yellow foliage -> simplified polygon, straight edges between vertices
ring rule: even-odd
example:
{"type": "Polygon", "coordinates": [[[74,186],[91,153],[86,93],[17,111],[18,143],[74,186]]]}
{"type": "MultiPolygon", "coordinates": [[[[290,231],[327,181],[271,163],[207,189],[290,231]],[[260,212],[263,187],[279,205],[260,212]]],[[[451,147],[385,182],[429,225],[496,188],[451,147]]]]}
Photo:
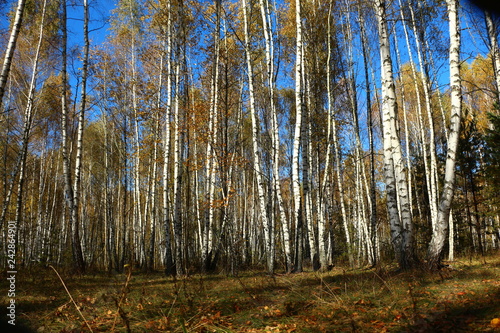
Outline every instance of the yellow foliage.
{"type": "Polygon", "coordinates": [[[491,325],[491,326],[499,328],[500,326],[500,318],[496,318],[492,319],[490,323],[491,325]]]}

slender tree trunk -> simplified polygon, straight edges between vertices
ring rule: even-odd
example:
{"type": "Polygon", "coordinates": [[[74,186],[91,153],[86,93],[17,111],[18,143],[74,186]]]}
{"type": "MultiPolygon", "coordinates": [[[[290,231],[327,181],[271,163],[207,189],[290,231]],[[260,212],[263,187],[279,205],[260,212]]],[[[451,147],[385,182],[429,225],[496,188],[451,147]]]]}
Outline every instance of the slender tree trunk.
{"type": "Polygon", "coordinates": [[[459,138],[462,107],[461,81],[460,66],[460,46],[461,40],[458,13],[458,0],[447,0],[448,15],[449,21],[450,43],[449,56],[451,100],[451,114],[450,118],[451,122],[446,161],[444,185],[439,204],[438,217],[437,222],[433,228],[431,241],[428,250],[428,264],[431,269],[438,268],[440,264],[448,230],[448,222],[455,185],[455,172],[456,154],[459,138]]]}
{"type": "MultiPolygon", "coordinates": [[[[323,177],[320,181],[320,189],[318,196],[318,253],[320,268],[323,272],[328,269],[327,240],[324,236],[328,234],[326,216],[328,216],[328,196],[330,192],[330,182],[328,181],[330,172],[330,167],[332,156],[332,136],[333,110],[332,68],[332,18],[333,20],[332,13],[333,1],[329,0],[329,6],[327,24],[327,55],[326,70],[327,92],[327,123],[326,146],[325,169],[324,167],[323,177]]],[[[318,159],[320,153],[318,150],[318,159]]]]}
{"type": "MultiPolygon", "coordinates": [[[[134,162],[133,181],[134,185],[133,190],[133,205],[134,203],[133,213],[134,219],[132,231],[133,233],[134,247],[133,251],[135,260],[141,265],[144,263],[144,256],[145,252],[143,223],[141,190],[140,189],[141,179],[140,175],[141,163],[140,151],[141,151],[140,135],[141,129],[137,97],[137,72],[136,29],[131,27],[131,42],[130,47],[132,74],[131,79],[132,106],[134,130],[134,141],[135,145],[134,152],[134,162]]],[[[129,11],[130,19],[133,25],[138,20],[133,11],[133,2],[129,0],[129,11]]]]}
{"type": "MultiPolygon", "coordinates": [[[[68,112],[67,89],[68,84],[67,77],[67,29],[66,0],[61,0],[62,10],[62,67],[61,71],[62,81],[61,89],[62,113],[63,168],[65,183],[65,193],[67,205],[69,209],[70,218],[72,250],[74,263],[76,271],[83,272],[85,268],[85,265],[80,241],[78,215],[78,202],[75,198],[75,190],[77,186],[73,187],[71,172],[71,160],[68,133],[68,112]]],[[[80,175],[80,168],[79,164],[75,169],[76,174],[80,175]]],[[[81,133],[79,129],[77,138],[81,139],[81,133]]],[[[80,183],[75,180],[75,186],[80,183]]],[[[84,99],[81,100],[83,104],[84,99]]],[[[77,160],[81,159],[81,156],[77,160]]]]}
{"type": "MultiPolygon", "coordinates": [[[[432,113],[430,84],[427,73],[428,71],[425,65],[422,47],[416,22],[412,3],[410,1],[409,6],[414,34],[417,51],[418,60],[420,65],[420,77],[421,77],[424,94],[426,112],[428,121],[426,135],[425,135],[429,140],[429,150],[430,162],[429,171],[425,173],[429,175],[430,184],[428,184],[429,188],[429,202],[432,225],[436,223],[437,217],[437,198],[438,194],[437,181],[437,163],[434,128],[434,122],[432,113]]],[[[421,143],[425,146],[425,141],[421,143]]],[[[416,103],[420,103],[419,99],[416,103]]]]}
{"type": "MultiPolygon", "coordinates": [[[[401,93],[400,95],[402,107],[404,134],[405,135],[404,139],[406,156],[405,160],[408,172],[408,181],[410,209],[411,216],[414,216],[413,209],[413,204],[412,171],[412,166],[411,162],[412,158],[412,152],[410,148],[411,144],[410,129],[410,124],[408,118],[409,111],[407,107],[407,98],[405,82],[401,81],[400,86],[401,93]]],[[[399,49],[397,36],[394,36],[394,43],[396,51],[396,61],[398,69],[401,71],[401,60],[399,49]]],[[[427,161],[424,153],[424,160],[425,170],[427,170],[427,161]]],[[[421,138],[423,146],[425,144],[423,135],[421,138]]],[[[418,86],[415,82],[415,88],[417,91],[418,96],[418,86]]],[[[414,66],[411,59],[411,67],[414,68],[414,66]]],[[[426,172],[427,180],[429,179],[429,175],[426,172]]],[[[421,130],[424,127],[420,126],[421,130]]],[[[412,57],[410,54],[410,60],[412,57]]],[[[416,77],[414,74],[414,78],[416,77]]],[[[424,149],[425,152],[425,146],[424,149]]]]}
{"type": "Polygon", "coordinates": [[[454,237],[455,233],[454,221],[453,214],[453,210],[450,210],[449,219],[449,235],[448,240],[449,244],[448,259],[450,261],[454,261],[455,255],[455,241],[454,237]]]}
{"type": "Polygon", "coordinates": [[[389,42],[385,0],[376,0],[375,5],[378,27],[381,64],[382,88],[382,111],[384,156],[384,171],[386,183],[387,201],[391,231],[391,237],[397,259],[401,269],[407,269],[413,267],[416,262],[413,240],[413,227],[408,198],[408,185],[402,157],[402,151],[397,128],[397,107],[392,67],[392,61],[389,42]]]}
{"type": "Polygon", "coordinates": [[[267,206],[265,194],[265,186],[262,171],[262,164],[259,143],[260,124],[258,123],[254,92],[253,66],[251,56],[250,47],[249,24],[248,25],[249,17],[246,0],[242,0],[242,5],[244,13],[244,22],[245,48],[247,69],[248,79],[249,103],[252,126],[252,136],[253,162],[255,173],[255,177],[257,184],[258,197],[260,212],[260,217],[264,230],[264,234],[265,248],[267,260],[267,269],[269,274],[274,274],[274,267],[272,241],[274,234],[271,222],[267,212],[267,206]]]}
{"type": "MultiPolygon", "coordinates": [[[[360,224],[360,228],[357,229],[361,236],[365,227],[366,228],[366,222],[363,217],[364,215],[361,210],[364,205],[362,193],[362,185],[365,172],[362,155],[362,145],[360,133],[357,99],[356,80],[356,75],[354,65],[353,53],[351,40],[353,40],[352,27],[350,23],[350,7],[348,3],[347,12],[347,21],[349,22],[346,27],[346,36],[348,67],[348,76],[346,79],[347,85],[346,90],[349,96],[349,101],[354,127],[355,143],[355,149],[356,178],[361,182],[356,181],[356,192],[357,219],[360,224]]],[[[367,248],[371,249],[371,238],[367,237],[364,242],[367,248]]],[[[359,239],[363,244],[363,236],[359,239]]]]}
{"type": "Polygon", "coordinates": [[[285,212],[284,203],[282,193],[280,176],[279,171],[280,149],[280,142],[279,131],[275,98],[275,91],[276,85],[275,81],[274,64],[275,60],[274,55],[274,40],[272,34],[272,25],[270,9],[268,0],[260,0],[261,12],[264,34],[266,42],[266,54],[267,76],[269,95],[269,100],[271,111],[271,123],[272,153],[274,196],[276,198],[279,211],[280,220],[283,233],[286,270],[290,272],[293,265],[290,240],[289,222],[285,212]]]}
{"type": "Polygon", "coordinates": [[[209,121],[209,139],[207,143],[206,161],[205,165],[207,182],[206,186],[205,197],[206,201],[205,220],[203,231],[203,244],[201,256],[202,262],[202,270],[206,272],[212,267],[212,234],[211,230],[213,226],[215,210],[214,204],[215,200],[216,174],[216,158],[214,148],[217,141],[218,129],[217,115],[219,98],[218,92],[219,88],[220,41],[220,31],[221,25],[220,21],[221,9],[221,0],[216,0],[216,25],[214,35],[214,55],[211,82],[209,121]]]}
{"type": "Polygon", "coordinates": [[[167,5],[168,19],[167,17],[166,38],[166,88],[167,100],[165,118],[163,145],[163,213],[165,236],[165,275],[174,275],[174,265],[172,253],[171,238],[170,204],[169,199],[169,171],[170,149],[170,124],[172,99],[172,82],[171,73],[172,67],[171,63],[172,51],[172,17],[170,0],[168,0],[167,5]]]}
{"type": "MultiPolygon", "coordinates": [[[[304,203],[304,225],[309,245],[311,263],[315,271],[319,269],[319,260],[316,249],[316,239],[314,229],[312,205],[312,190],[311,186],[312,182],[312,157],[310,119],[309,111],[312,106],[309,100],[308,102],[308,107],[305,108],[303,116],[302,132],[302,142],[303,152],[302,156],[303,168],[303,175],[302,179],[304,203]]],[[[310,96],[309,92],[308,96],[310,96]]]]}
{"type": "MultiPolygon", "coordinates": [[[[437,217],[437,209],[435,204],[436,200],[436,191],[433,192],[435,181],[433,184],[432,177],[433,173],[431,172],[428,159],[428,152],[426,142],[428,137],[425,133],[425,127],[422,108],[421,97],[421,89],[418,81],[417,70],[413,59],[411,43],[406,23],[406,18],[404,14],[404,10],[400,10],[401,16],[406,43],[410,60],[410,66],[412,74],[412,78],[416,95],[416,104],[418,119],[418,127],[420,136],[419,140],[422,148],[422,157],[424,165],[427,194],[430,204],[430,215],[431,225],[434,223],[437,217]]],[[[407,150],[407,159],[408,167],[410,167],[410,152],[407,150]]],[[[407,112],[404,113],[405,119],[405,132],[407,129],[407,112]]],[[[407,149],[409,149],[409,135],[406,140],[407,149]]],[[[411,184],[411,174],[409,175],[409,184],[411,184]]],[[[411,185],[410,188],[410,199],[412,196],[411,185]]],[[[414,29],[415,38],[418,38],[417,34],[414,29]]],[[[400,0],[400,7],[403,6],[400,0]]],[[[404,105],[402,109],[406,109],[404,105]]],[[[397,43],[397,38],[395,38],[395,39],[397,43]]],[[[403,101],[404,104],[407,101],[403,101]]]]}
{"type": "Polygon", "coordinates": [[[296,243],[295,241],[296,253],[295,266],[293,270],[297,272],[302,272],[302,246],[301,242],[302,234],[302,212],[301,195],[299,171],[299,161],[302,124],[303,94],[303,89],[302,85],[304,68],[303,63],[302,26],[301,5],[301,0],[296,0],[295,10],[296,20],[296,51],[295,74],[295,106],[296,110],[295,117],[295,125],[293,142],[292,161],[292,182],[294,210],[293,213],[295,223],[296,243]]]}
{"type": "Polygon", "coordinates": [[[340,146],[338,136],[338,126],[337,121],[334,116],[332,119],[332,133],[333,139],[334,159],[335,171],[337,175],[336,179],[339,193],[339,199],[341,211],[341,216],[344,232],[347,249],[347,252],[349,260],[349,264],[352,266],[353,262],[351,237],[349,229],[349,221],[345,201],[344,185],[343,178],[343,174],[341,165],[340,146]]]}
{"type": "Polygon", "coordinates": [[[180,98],[180,91],[179,87],[180,81],[180,65],[177,61],[175,73],[175,93],[174,116],[173,120],[174,124],[174,167],[173,171],[174,189],[173,193],[174,203],[174,221],[173,221],[175,245],[175,259],[176,275],[180,276],[184,275],[183,248],[184,247],[183,240],[182,217],[181,185],[182,175],[181,163],[182,147],[182,135],[180,127],[180,112],[179,108],[180,98]]]}
{"type": "Polygon", "coordinates": [[[5,54],[1,72],[0,73],[0,112],[2,112],[2,103],[6,85],[9,76],[12,60],[16,46],[23,19],[24,11],[26,0],[18,0],[18,3],[14,20],[9,40],[5,54]]]}
{"type": "Polygon", "coordinates": [[[375,154],[373,128],[374,126],[372,117],[371,88],[369,76],[369,71],[368,44],[365,26],[365,18],[360,7],[358,11],[359,22],[361,38],[361,42],[364,65],[365,86],[367,106],[367,122],[370,152],[370,187],[369,185],[370,193],[369,192],[370,200],[370,235],[372,247],[372,252],[373,256],[372,261],[372,265],[377,265],[379,261],[377,244],[378,240],[377,233],[377,207],[375,171],[375,154]]]}
{"type": "MultiPolygon", "coordinates": [[[[87,87],[89,48],[89,13],[88,0],[84,0],[84,49],[82,69],[81,80],[81,97],[80,110],[78,118],[78,122],[77,141],[74,177],[74,187],[73,191],[74,199],[75,213],[78,214],[80,205],[79,205],[81,190],[82,167],[83,149],[83,138],[85,123],[85,113],[87,105],[87,87]]],[[[78,216],[73,221],[77,221],[73,235],[75,243],[80,243],[78,239],[80,225],[78,216]]],[[[84,264],[83,253],[81,259],[82,263],[78,264],[79,266],[84,264]]]]}
{"type": "MultiPolygon", "coordinates": [[[[20,156],[20,164],[17,196],[15,221],[16,221],[17,230],[20,228],[23,216],[23,186],[25,179],[26,165],[26,161],[28,153],[28,148],[29,140],[33,119],[33,114],[34,112],[33,107],[36,85],[36,81],[38,74],[38,65],[40,56],[40,52],[44,34],[43,35],[44,28],[46,5],[46,0],[43,3],[42,17],[40,25],[39,38],[32,68],[32,72],[24,118],[24,122],[20,156]]],[[[39,193],[40,197],[43,193],[39,193]]]]}
{"type": "Polygon", "coordinates": [[[498,45],[497,32],[497,27],[496,23],[492,18],[491,13],[485,10],[485,16],[486,24],[488,32],[490,52],[492,58],[494,73],[495,81],[496,85],[497,101],[500,105],[500,50],[498,45]]]}
{"type": "Polygon", "coordinates": [[[162,42],[162,48],[160,58],[160,63],[157,98],[156,110],[157,108],[156,116],[156,120],[154,132],[153,164],[152,186],[150,196],[151,194],[151,226],[149,244],[147,262],[146,262],[148,270],[154,270],[155,245],[157,216],[158,216],[157,211],[158,183],[156,180],[158,176],[158,165],[157,161],[159,148],[158,147],[158,141],[160,130],[160,114],[159,112],[161,108],[163,87],[163,68],[165,60],[164,50],[165,46],[164,42],[162,42]]]}

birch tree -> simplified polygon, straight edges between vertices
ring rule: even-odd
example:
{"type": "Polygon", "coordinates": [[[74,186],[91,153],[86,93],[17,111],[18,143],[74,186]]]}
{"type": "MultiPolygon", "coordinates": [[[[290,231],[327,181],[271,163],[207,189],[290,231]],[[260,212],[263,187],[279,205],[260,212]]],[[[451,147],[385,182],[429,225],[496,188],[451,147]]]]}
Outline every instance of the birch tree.
{"type": "MultiPolygon", "coordinates": [[[[431,216],[431,223],[435,225],[437,218],[437,197],[438,193],[437,182],[437,162],[435,142],[435,134],[434,123],[432,114],[431,99],[431,89],[426,66],[422,44],[420,37],[425,38],[425,33],[419,33],[412,2],[410,1],[408,6],[410,10],[411,19],[414,35],[415,45],[416,45],[418,61],[420,65],[420,78],[421,78],[425,102],[425,108],[427,116],[427,131],[422,140],[428,138],[429,144],[430,165],[426,172],[429,197],[429,204],[431,216]]],[[[417,80],[415,80],[416,90],[419,90],[417,80]]],[[[422,129],[424,126],[423,121],[421,121],[422,129]]],[[[420,104],[420,99],[418,99],[416,103],[420,104]]],[[[425,141],[422,141],[423,145],[425,145],[425,141]]],[[[427,159],[426,155],[423,159],[427,159]]]]}
{"type": "Polygon", "coordinates": [[[28,153],[28,148],[29,140],[33,123],[34,109],[34,101],[38,71],[38,67],[41,48],[44,36],[44,29],[46,6],[46,0],[42,4],[42,15],[39,32],[39,37],[33,62],[31,78],[28,90],[27,103],[24,115],[24,122],[22,135],[21,150],[19,156],[20,161],[18,174],[19,173],[16,208],[16,213],[15,220],[18,229],[21,225],[23,214],[23,201],[24,185],[26,173],[26,161],[28,153]]]}
{"type": "Polygon", "coordinates": [[[267,212],[265,192],[265,186],[263,177],[262,164],[259,141],[260,125],[257,118],[257,113],[255,101],[254,78],[254,73],[251,54],[250,41],[249,22],[250,18],[246,0],[242,0],[242,4],[244,20],[245,50],[247,70],[248,82],[249,104],[252,127],[252,133],[253,165],[255,172],[255,176],[258,193],[259,210],[260,219],[262,223],[264,231],[264,238],[267,261],[267,269],[269,274],[274,274],[274,260],[272,244],[273,244],[274,231],[272,227],[272,223],[267,212]]]}
{"type": "Polygon", "coordinates": [[[170,146],[170,124],[172,101],[171,102],[172,92],[172,78],[171,74],[172,68],[172,64],[171,60],[172,56],[172,6],[170,0],[165,3],[167,19],[165,31],[166,39],[166,91],[167,101],[165,107],[164,129],[163,136],[163,205],[163,219],[165,246],[164,262],[166,275],[174,275],[174,264],[172,254],[172,249],[171,242],[172,236],[170,216],[170,209],[169,194],[168,190],[169,174],[170,146]]]}
{"type": "Polygon", "coordinates": [[[458,14],[458,0],[447,0],[447,6],[450,38],[449,55],[450,89],[451,98],[450,125],[445,171],[444,185],[441,196],[438,208],[438,218],[436,223],[433,227],[431,240],[428,250],[428,266],[433,269],[438,268],[441,262],[443,249],[447,238],[449,217],[455,186],[455,172],[456,156],[459,138],[462,107],[461,84],[460,61],[460,50],[461,38],[458,14]]]}
{"type": "Polygon", "coordinates": [[[385,0],[375,0],[375,8],[378,26],[381,67],[382,99],[383,142],[384,150],[384,173],[386,184],[387,206],[391,231],[391,237],[396,257],[401,269],[407,269],[413,267],[416,262],[414,247],[412,218],[410,211],[410,203],[408,199],[408,187],[397,123],[397,107],[390,49],[388,27],[385,0]]]}
{"type": "Polygon", "coordinates": [[[13,57],[16,47],[17,41],[22,24],[22,23],[26,1],[24,0],[18,0],[16,12],[14,19],[8,44],[5,52],[4,59],[1,72],[0,73],[0,111],[1,113],[3,103],[2,103],[6,85],[9,75],[13,57]]]}
{"type": "Polygon", "coordinates": [[[372,104],[371,99],[372,97],[369,70],[369,62],[368,49],[369,45],[366,30],[365,15],[360,5],[358,8],[358,15],[363,61],[365,87],[367,106],[367,122],[370,158],[369,167],[370,165],[370,184],[369,188],[370,206],[370,224],[372,252],[372,264],[377,265],[379,261],[379,250],[377,245],[378,241],[377,224],[377,204],[375,172],[375,154],[374,135],[373,131],[374,125],[372,113],[372,104]]]}
{"type": "Polygon", "coordinates": [[[219,72],[220,56],[221,4],[221,0],[217,0],[215,4],[216,6],[216,18],[215,31],[213,32],[214,48],[210,88],[210,96],[209,117],[208,130],[209,136],[206,148],[205,173],[206,174],[205,191],[205,197],[206,207],[204,220],[205,220],[202,236],[202,251],[201,255],[202,263],[202,270],[206,271],[210,269],[212,265],[212,252],[213,234],[211,230],[213,228],[214,220],[216,180],[216,160],[215,149],[218,133],[218,129],[217,114],[219,98],[219,72]]]}
{"type": "Polygon", "coordinates": [[[296,41],[295,70],[295,122],[293,142],[292,163],[293,214],[295,225],[295,266],[293,270],[300,273],[303,269],[302,264],[302,234],[303,230],[302,209],[301,194],[299,172],[299,160],[302,125],[303,93],[303,75],[304,71],[303,58],[302,29],[301,0],[296,0],[295,7],[296,41]]]}
{"type": "MultiPolygon", "coordinates": [[[[75,166],[75,176],[77,176],[74,184],[71,169],[71,161],[68,132],[68,111],[67,88],[68,84],[67,65],[67,9],[66,0],[61,0],[62,12],[61,23],[62,21],[62,63],[61,74],[62,78],[61,91],[62,115],[62,130],[63,152],[63,170],[65,182],[65,196],[70,218],[72,250],[75,269],[79,272],[85,271],[85,264],[80,239],[80,227],[78,219],[78,194],[75,190],[79,191],[79,186],[81,158],[81,153],[83,129],[83,124],[79,124],[77,143],[77,163],[75,166]]],[[[88,27],[87,12],[85,9],[84,30],[88,27]]],[[[78,120],[83,120],[83,108],[80,112],[81,118],[78,120]]],[[[88,37],[88,29],[84,35],[88,37]]],[[[86,77],[86,66],[84,72],[86,77]]],[[[82,81],[82,90],[84,86],[82,81]]],[[[86,43],[86,51],[88,44],[86,43]]]]}
{"type": "Polygon", "coordinates": [[[497,25],[489,11],[484,11],[485,18],[488,35],[490,52],[492,60],[495,80],[497,97],[497,101],[500,105],[500,51],[498,43],[498,34],[497,25]]]}
{"type": "Polygon", "coordinates": [[[274,194],[273,196],[277,202],[283,235],[286,268],[289,273],[293,266],[290,240],[289,222],[285,212],[284,202],[282,194],[279,163],[280,159],[280,140],[275,94],[276,85],[274,45],[274,40],[272,26],[272,19],[270,6],[268,0],[260,0],[261,14],[265,39],[266,60],[267,72],[267,82],[269,93],[269,100],[271,112],[271,127],[272,149],[273,183],[274,194]]]}

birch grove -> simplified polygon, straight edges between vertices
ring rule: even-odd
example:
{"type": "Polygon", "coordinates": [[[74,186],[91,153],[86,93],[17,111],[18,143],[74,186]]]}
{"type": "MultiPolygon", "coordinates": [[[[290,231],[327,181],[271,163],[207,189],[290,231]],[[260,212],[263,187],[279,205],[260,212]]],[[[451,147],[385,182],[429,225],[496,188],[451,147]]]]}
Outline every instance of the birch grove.
{"type": "Polygon", "coordinates": [[[216,272],[232,274],[255,267],[271,274],[330,269],[334,266],[371,267],[394,261],[400,269],[443,267],[443,261],[470,254],[482,255],[500,248],[500,208],[494,192],[496,139],[491,133],[498,110],[499,88],[498,19],[490,13],[459,6],[457,1],[351,1],[269,0],[165,1],[122,0],[106,4],[99,0],[87,0],[77,4],[59,0],[48,0],[25,7],[24,1],[8,1],[9,6],[1,11],[11,19],[0,29],[3,65],[0,80],[0,170],[1,234],[4,238],[8,221],[18,221],[19,260],[26,265],[51,264],[82,272],[87,269],[122,271],[126,265],[176,276],[216,272]]]}

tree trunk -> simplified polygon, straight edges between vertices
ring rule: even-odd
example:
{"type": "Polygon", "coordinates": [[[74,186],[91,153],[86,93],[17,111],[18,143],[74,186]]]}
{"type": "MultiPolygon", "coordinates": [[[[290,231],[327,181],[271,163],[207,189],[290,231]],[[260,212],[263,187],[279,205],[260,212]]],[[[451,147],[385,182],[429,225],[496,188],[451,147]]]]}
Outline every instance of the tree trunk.
{"type": "MultiPolygon", "coordinates": [[[[39,38],[32,68],[32,72],[24,118],[24,123],[20,155],[19,176],[17,196],[15,221],[17,226],[16,231],[20,228],[23,216],[23,186],[25,179],[26,165],[26,161],[28,153],[28,148],[29,140],[33,119],[33,114],[34,112],[33,107],[36,85],[36,81],[38,74],[38,65],[40,56],[40,52],[44,35],[43,36],[45,18],[46,4],[46,0],[43,3],[42,17],[40,25],[39,38]]],[[[37,233],[38,238],[41,233],[37,233]]],[[[40,191],[39,194],[41,196],[40,191]]]]}
{"type": "Polygon", "coordinates": [[[214,148],[217,140],[218,132],[218,127],[217,116],[219,97],[218,92],[219,86],[218,82],[219,78],[220,50],[220,30],[221,0],[216,0],[216,25],[214,35],[214,56],[211,80],[210,105],[208,130],[209,134],[206,151],[206,160],[205,167],[207,183],[206,184],[205,197],[206,201],[205,220],[203,231],[203,244],[201,256],[202,264],[202,270],[206,272],[211,268],[212,264],[212,248],[213,239],[212,230],[213,226],[215,209],[214,205],[215,201],[216,171],[216,158],[214,148]]]}
{"type": "MultiPolygon", "coordinates": [[[[140,185],[141,181],[140,173],[141,163],[140,153],[141,149],[140,134],[141,130],[137,98],[137,77],[136,32],[133,26],[130,33],[131,35],[131,42],[130,46],[132,73],[131,80],[132,92],[132,106],[134,125],[134,141],[135,145],[134,152],[134,163],[133,180],[134,184],[133,191],[133,214],[134,218],[132,231],[133,231],[134,248],[133,251],[135,260],[141,265],[144,263],[144,256],[145,252],[144,237],[143,222],[140,185]]],[[[137,19],[132,9],[132,0],[129,3],[129,9],[130,19],[133,25],[137,19]]]]}
{"type": "MultiPolygon", "coordinates": [[[[434,128],[434,123],[432,113],[430,84],[427,73],[428,71],[425,65],[422,47],[416,22],[412,3],[410,1],[409,6],[414,34],[417,51],[418,60],[420,65],[420,74],[424,93],[425,105],[428,123],[427,124],[427,129],[425,137],[429,139],[429,147],[430,165],[426,174],[428,174],[430,182],[428,185],[429,189],[429,202],[432,226],[436,223],[437,217],[437,197],[438,193],[437,182],[437,163],[434,128]]],[[[425,140],[421,143],[425,146],[425,140]]],[[[420,104],[420,99],[416,102],[420,104]]],[[[428,156],[424,156],[425,160],[428,156]]]]}
{"type": "Polygon", "coordinates": [[[490,52],[492,59],[494,72],[495,82],[497,96],[497,102],[500,106],[500,52],[498,44],[497,33],[497,27],[496,23],[492,18],[491,13],[485,10],[485,18],[488,32],[490,52]]]}
{"type": "MultiPolygon", "coordinates": [[[[78,216],[78,198],[74,192],[80,182],[75,180],[74,188],[71,173],[71,160],[68,133],[68,112],[67,89],[68,84],[67,77],[67,17],[66,0],[61,0],[62,10],[62,67],[61,71],[62,81],[61,89],[62,115],[63,166],[63,170],[65,182],[65,190],[66,202],[69,209],[69,214],[70,220],[72,249],[74,265],[75,270],[80,273],[84,272],[85,266],[80,240],[78,216]]],[[[81,140],[80,142],[82,133],[79,129],[78,134],[77,145],[79,141],[80,150],[77,154],[77,161],[81,159],[81,140]]],[[[75,175],[80,175],[80,165],[75,166],[75,175]]],[[[84,30],[87,25],[84,24],[84,30]]]]}
{"type": "Polygon", "coordinates": [[[257,184],[258,198],[260,213],[260,217],[264,230],[264,238],[267,261],[267,269],[269,274],[274,274],[274,267],[272,241],[274,234],[270,219],[267,212],[265,192],[265,186],[262,171],[262,164],[259,143],[260,124],[258,123],[257,112],[255,104],[253,74],[253,66],[251,56],[250,47],[249,24],[248,25],[249,17],[246,0],[242,0],[242,4],[244,15],[245,52],[246,56],[247,71],[248,77],[248,85],[251,121],[252,125],[252,137],[253,163],[255,172],[255,176],[257,184]]]}
{"type": "Polygon", "coordinates": [[[0,74],[0,113],[2,110],[2,103],[6,84],[9,76],[12,60],[16,46],[19,33],[21,28],[26,0],[18,0],[18,3],[13,25],[10,36],[6,51],[4,58],[4,62],[0,74]]]}
{"type": "Polygon", "coordinates": [[[181,186],[182,174],[181,164],[182,146],[182,133],[180,129],[180,112],[179,108],[180,98],[180,91],[179,87],[180,81],[180,65],[177,61],[175,73],[175,86],[174,125],[174,168],[173,172],[174,188],[173,194],[174,202],[174,218],[173,225],[174,229],[175,251],[175,259],[176,275],[180,276],[184,275],[184,269],[183,250],[184,246],[183,241],[182,216],[181,205],[182,204],[181,197],[182,190],[181,186]]]}
{"type": "Polygon", "coordinates": [[[413,240],[413,227],[408,196],[408,185],[406,177],[406,171],[403,164],[401,144],[399,138],[397,120],[397,107],[392,67],[392,61],[389,43],[385,0],[376,0],[375,6],[378,25],[381,66],[382,92],[382,112],[384,157],[384,171],[386,183],[387,201],[391,231],[391,237],[397,260],[401,269],[407,269],[413,267],[416,262],[413,240]]]}
{"type": "Polygon", "coordinates": [[[302,80],[304,67],[303,62],[302,27],[301,4],[301,0],[296,0],[295,10],[296,20],[296,50],[295,73],[295,125],[293,142],[292,161],[292,182],[294,210],[293,212],[295,224],[295,230],[296,236],[295,249],[296,255],[294,271],[299,272],[303,271],[302,264],[302,246],[301,242],[302,234],[302,211],[299,169],[299,160],[302,125],[303,93],[302,80]]]}
{"type": "Polygon", "coordinates": [[[166,32],[166,88],[167,100],[165,118],[163,145],[163,214],[165,237],[165,275],[174,275],[174,265],[172,253],[171,238],[170,204],[169,199],[169,171],[170,149],[170,125],[172,98],[171,58],[172,54],[172,21],[171,4],[169,0],[166,5],[168,14],[166,32]]]}
{"type": "Polygon", "coordinates": [[[371,91],[371,87],[369,77],[369,64],[368,49],[367,51],[368,44],[365,26],[365,20],[361,8],[359,8],[358,13],[362,47],[362,51],[364,64],[364,73],[367,109],[367,123],[369,140],[370,154],[370,184],[369,188],[370,206],[370,234],[372,249],[372,263],[373,267],[379,263],[377,243],[378,241],[377,232],[377,205],[375,177],[375,154],[374,143],[373,128],[374,126],[372,118],[371,91]]]}
{"type": "Polygon", "coordinates": [[[448,15],[449,21],[450,43],[449,55],[450,77],[451,101],[450,131],[448,139],[448,145],[445,169],[445,174],[444,185],[439,204],[438,211],[438,218],[437,222],[433,228],[431,241],[428,250],[428,264],[431,269],[435,269],[439,267],[442,259],[442,253],[445,243],[447,235],[450,210],[455,186],[455,173],[456,153],[458,145],[461,119],[462,105],[460,65],[460,46],[461,40],[458,15],[458,0],[447,0],[448,15]]]}
{"type": "Polygon", "coordinates": [[[284,241],[285,263],[287,272],[291,271],[293,263],[290,242],[289,222],[285,212],[284,204],[283,200],[279,170],[280,150],[280,142],[279,131],[275,98],[275,89],[276,87],[274,69],[274,42],[272,34],[272,26],[270,9],[268,0],[260,0],[261,12],[264,34],[266,42],[266,54],[267,76],[269,95],[269,100],[271,112],[271,130],[272,146],[273,184],[274,196],[277,202],[284,241]]]}

